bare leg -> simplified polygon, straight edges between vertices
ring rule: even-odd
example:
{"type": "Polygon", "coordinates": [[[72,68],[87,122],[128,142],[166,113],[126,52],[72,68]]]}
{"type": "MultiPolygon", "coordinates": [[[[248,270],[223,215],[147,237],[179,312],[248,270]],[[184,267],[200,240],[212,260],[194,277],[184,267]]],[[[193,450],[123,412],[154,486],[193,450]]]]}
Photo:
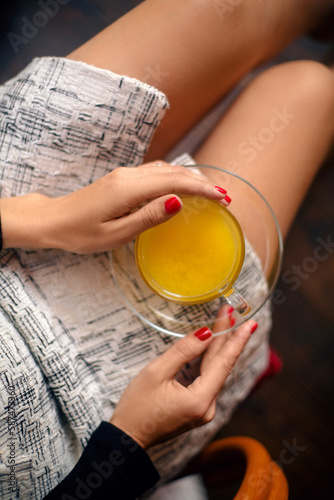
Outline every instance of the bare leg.
{"type": "Polygon", "coordinates": [[[267,200],[276,214],[284,237],[285,236],[300,204],[330,146],[334,130],[334,75],[330,70],[318,63],[309,61],[301,61],[280,65],[268,70],[256,78],[244,91],[196,154],[195,159],[197,163],[218,166],[234,171],[257,187],[267,200]]]}
{"type": "Polygon", "coordinates": [[[333,0],[147,0],[67,57],[79,60],[145,81],[165,92],[171,103],[171,107],[154,137],[147,159],[155,159],[163,156],[184,134],[204,114],[250,69],[275,54],[294,38],[317,24],[318,20],[334,4],[333,0]]]}

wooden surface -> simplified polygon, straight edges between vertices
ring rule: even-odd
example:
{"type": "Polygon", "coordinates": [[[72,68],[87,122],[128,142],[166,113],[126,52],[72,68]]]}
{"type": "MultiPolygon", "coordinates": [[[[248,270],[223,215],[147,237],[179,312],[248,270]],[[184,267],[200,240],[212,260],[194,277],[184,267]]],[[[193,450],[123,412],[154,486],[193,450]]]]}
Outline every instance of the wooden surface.
{"type": "MultiPolygon", "coordinates": [[[[281,279],[277,286],[281,293],[281,303],[274,305],[274,325],[272,333],[272,344],[283,358],[284,366],[281,373],[261,386],[239,407],[230,423],[220,432],[220,436],[247,435],[256,438],[264,444],[273,458],[281,463],[289,483],[291,500],[332,500],[334,496],[334,482],[332,478],[333,461],[334,427],[334,269],[333,248],[317,252],[319,241],[334,240],[334,160],[329,160],[316,180],[308,197],[301,209],[286,244],[283,268],[285,279],[281,279]],[[316,259],[317,254],[324,260],[316,259]]],[[[5,5],[8,13],[1,16],[0,50],[1,63],[0,83],[13,76],[35,56],[44,55],[66,55],[139,1],[72,0],[66,5],[60,7],[59,12],[25,44],[21,44],[16,52],[7,36],[10,32],[20,34],[23,26],[23,15],[30,19],[39,8],[37,2],[14,0],[5,5]]],[[[305,40],[292,45],[278,60],[301,58],[319,59],[323,56],[323,47],[305,40]]],[[[222,498],[210,492],[211,500],[222,498]]]]}

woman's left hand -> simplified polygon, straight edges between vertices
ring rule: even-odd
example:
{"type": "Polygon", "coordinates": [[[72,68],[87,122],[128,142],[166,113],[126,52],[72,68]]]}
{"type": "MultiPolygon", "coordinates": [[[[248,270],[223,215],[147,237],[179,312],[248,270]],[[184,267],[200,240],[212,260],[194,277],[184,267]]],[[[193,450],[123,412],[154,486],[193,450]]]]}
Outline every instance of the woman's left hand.
{"type": "Polygon", "coordinates": [[[226,205],[225,197],[226,191],[216,187],[203,177],[181,166],[172,166],[162,161],[157,164],[150,163],[134,168],[118,168],[90,185],[62,197],[52,199],[39,194],[34,194],[0,200],[0,206],[4,248],[58,248],[76,253],[87,253],[107,251],[130,241],[144,230],[168,220],[182,209],[182,202],[177,194],[196,195],[216,200],[226,205]]]}

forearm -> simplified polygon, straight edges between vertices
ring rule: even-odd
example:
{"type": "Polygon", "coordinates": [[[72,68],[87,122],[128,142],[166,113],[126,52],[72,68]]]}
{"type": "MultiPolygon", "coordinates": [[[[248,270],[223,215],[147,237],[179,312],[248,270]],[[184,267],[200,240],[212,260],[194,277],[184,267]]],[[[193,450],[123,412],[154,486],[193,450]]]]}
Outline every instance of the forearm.
{"type": "Polygon", "coordinates": [[[56,236],[58,223],[57,219],[56,200],[39,194],[34,193],[27,195],[2,199],[0,201],[0,211],[2,235],[2,243],[4,249],[11,248],[31,248],[35,249],[42,248],[53,248],[57,247],[57,240],[56,236]]]}

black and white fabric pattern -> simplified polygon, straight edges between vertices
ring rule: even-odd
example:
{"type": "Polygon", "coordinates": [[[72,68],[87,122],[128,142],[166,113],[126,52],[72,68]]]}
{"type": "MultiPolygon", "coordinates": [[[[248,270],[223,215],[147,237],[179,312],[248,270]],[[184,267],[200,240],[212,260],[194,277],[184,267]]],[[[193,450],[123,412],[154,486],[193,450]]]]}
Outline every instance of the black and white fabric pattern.
{"type": "MultiPolygon", "coordinates": [[[[9,250],[0,253],[0,499],[41,499],[72,469],[92,433],[102,420],[109,419],[125,387],[144,365],[168,348],[177,339],[157,332],[141,322],[126,306],[111,280],[109,255],[105,253],[82,256],[56,250],[39,251],[9,250]]],[[[32,192],[53,196],[60,196],[87,185],[119,166],[135,166],[141,164],[152,137],[169,104],[164,94],[144,83],[81,63],[60,58],[37,58],[21,73],[0,88],[0,181],[1,197],[17,196],[32,192]]],[[[230,417],[237,403],[249,393],[257,377],[267,367],[268,335],[271,321],[268,306],[258,313],[259,328],[245,350],[219,399],[216,416],[211,423],[152,449],[150,455],[164,481],[176,474],[189,458],[198,452],[230,417]]],[[[248,273],[258,273],[258,282],[265,286],[256,256],[250,252],[248,273]]],[[[196,377],[196,364],[189,364],[182,374],[188,380],[196,377]]],[[[188,163],[192,160],[186,156],[176,161],[188,163]]]]}

